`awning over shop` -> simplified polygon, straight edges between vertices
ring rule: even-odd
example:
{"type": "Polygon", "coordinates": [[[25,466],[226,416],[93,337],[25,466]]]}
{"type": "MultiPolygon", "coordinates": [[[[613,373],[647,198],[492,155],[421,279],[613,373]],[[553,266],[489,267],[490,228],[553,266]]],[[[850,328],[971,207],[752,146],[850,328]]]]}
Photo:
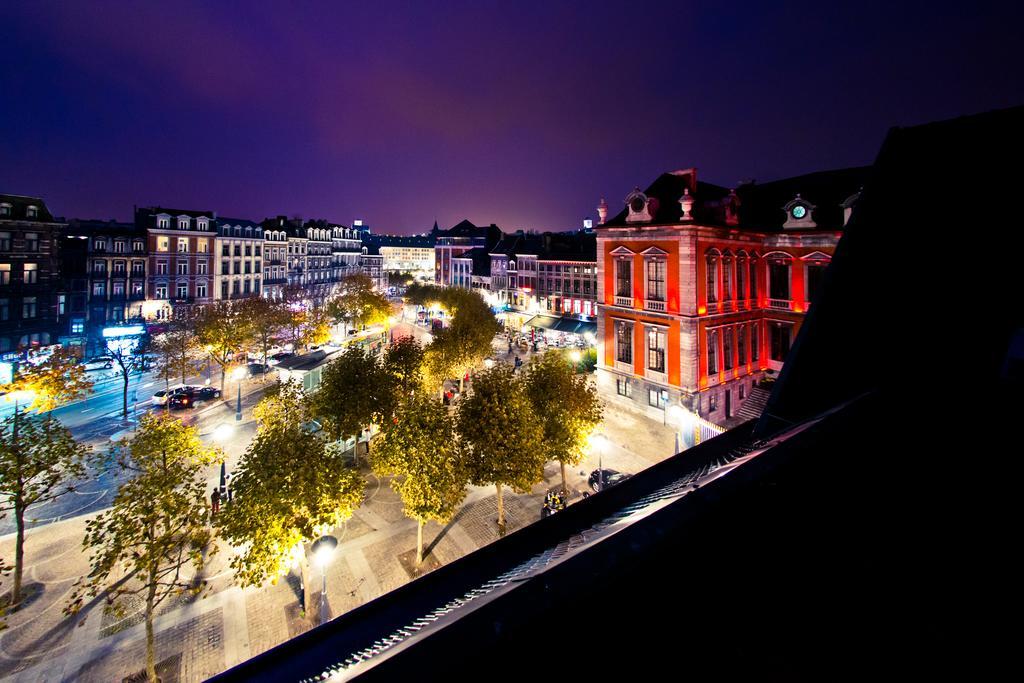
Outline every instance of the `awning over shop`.
{"type": "Polygon", "coordinates": [[[562,318],[544,315],[537,315],[524,323],[524,326],[531,326],[537,328],[570,334],[575,334],[582,335],[588,332],[596,334],[597,327],[596,322],[585,322],[570,318],[562,318]]]}
{"type": "Polygon", "coordinates": [[[537,315],[524,323],[523,325],[543,329],[556,330],[557,326],[561,319],[556,317],[544,315],[537,315]]]}

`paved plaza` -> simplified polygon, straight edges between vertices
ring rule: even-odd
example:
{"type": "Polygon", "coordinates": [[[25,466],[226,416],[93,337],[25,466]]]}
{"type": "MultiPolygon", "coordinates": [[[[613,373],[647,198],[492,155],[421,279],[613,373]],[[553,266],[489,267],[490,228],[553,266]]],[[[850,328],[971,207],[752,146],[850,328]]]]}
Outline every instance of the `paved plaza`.
{"type": "MultiPolygon", "coordinates": [[[[140,611],[134,609],[121,619],[105,612],[103,596],[88,603],[77,616],[65,617],[62,610],[76,581],[88,571],[88,558],[80,546],[88,514],[30,529],[27,539],[25,581],[29,598],[23,608],[6,616],[6,629],[0,632],[0,676],[12,681],[119,681],[143,668],[145,660],[145,631],[140,611]]],[[[162,606],[156,621],[158,670],[165,681],[199,681],[270,648],[312,627],[300,610],[301,585],[297,572],[273,585],[243,590],[234,585],[228,563],[232,551],[223,545],[204,571],[211,590],[203,597],[183,599],[162,606]]],[[[331,616],[336,616],[414,579],[413,563],[417,525],[403,515],[401,503],[388,484],[367,471],[366,503],[336,533],[341,543],[335,560],[327,569],[327,596],[331,616]]],[[[494,487],[473,487],[455,520],[445,527],[431,523],[424,528],[425,571],[450,562],[498,539],[494,487]]],[[[601,431],[610,442],[603,456],[602,466],[633,473],[672,455],[674,433],[646,417],[608,406],[601,431]]],[[[507,523],[510,534],[539,518],[544,494],[561,482],[557,463],[547,464],[544,482],[536,484],[529,495],[516,495],[505,489],[507,523]]],[[[599,465],[593,453],[578,467],[566,470],[573,500],[587,489],[587,475],[599,465]]],[[[232,468],[254,428],[248,417],[226,451],[228,468],[232,468]]],[[[204,430],[233,416],[231,408],[221,403],[196,420],[204,430]]],[[[0,557],[14,556],[14,536],[0,536],[0,557]]],[[[314,573],[312,605],[319,605],[320,576],[314,573]]],[[[210,491],[218,478],[219,467],[210,470],[210,491]]]]}

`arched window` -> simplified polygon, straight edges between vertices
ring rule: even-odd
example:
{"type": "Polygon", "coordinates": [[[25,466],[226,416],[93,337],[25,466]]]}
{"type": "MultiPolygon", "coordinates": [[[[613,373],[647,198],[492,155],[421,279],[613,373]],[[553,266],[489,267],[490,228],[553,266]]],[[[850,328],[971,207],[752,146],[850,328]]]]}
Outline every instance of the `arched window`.
{"type": "Polygon", "coordinates": [[[746,289],[747,275],[747,253],[743,250],[739,250],[736,255],[736,297],[738,304],[747,307],[749,303],[746,289]]]}
{"type": "Polygon", "coordinates": [[[731,251],[727,250],[722,254],[722,300],[728,307],[735,298],[734,293],[734,285],[733,272],[734,258],[731,251]]]}
{"type": "Polygon", "coordinates": [[[709,311],[713,308],[717,310],[718,295],[719,289],[719,265],[721,258],[721,252],[717,249],[713,248],[706,251],[706,299],[709,311]]]}
{"type": "Polygon", "coordinates": [[[749,297],[753,306],[757,306],[759,294],[759,281],[760,281],[758,269],[759,258],[757,252],[750,252],[748,263],[749,287],[749,297]]]}

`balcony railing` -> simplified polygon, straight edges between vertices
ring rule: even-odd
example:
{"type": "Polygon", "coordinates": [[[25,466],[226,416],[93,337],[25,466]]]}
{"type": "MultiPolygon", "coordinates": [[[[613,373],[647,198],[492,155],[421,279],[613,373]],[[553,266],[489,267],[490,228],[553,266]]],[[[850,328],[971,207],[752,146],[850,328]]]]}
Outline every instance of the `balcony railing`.
{"type": "Polygon", "coordinates": [[[633,306],[633,297],[629,296],[615,296],[615,304],[616,306],[632,308],[633,306]]]}
{"type": "Polygon", "coordinates": [[[793,306],[793,302],[791,300],[775,299],[768,299],[768,308],[778,310],[792,310],[793,306]]]}
{"type": "Polygon", "coordinates": [[[645,299],[645,310],[664,312],[666,309],[666,302],[663,300],[659,300],[645,299]]]}

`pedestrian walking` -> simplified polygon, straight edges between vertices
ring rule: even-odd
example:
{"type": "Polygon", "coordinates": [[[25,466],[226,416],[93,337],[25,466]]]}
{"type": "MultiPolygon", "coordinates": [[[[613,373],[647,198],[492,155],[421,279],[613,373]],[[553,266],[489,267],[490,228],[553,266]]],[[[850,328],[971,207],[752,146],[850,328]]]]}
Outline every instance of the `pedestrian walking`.
{"type": "Polygon", "coordinates": [[[232,500],[233,495],[232,491],[231,474],[227,474],[225,480],[226,478],[226,499],[229,504],[232,500]]]}
{"type": "Polygon", "coordinates": [[[219,488],[215,488],[211,494],[212,510],[212,516],[216,516],[219,512],[221,496],[219,488]]]}

